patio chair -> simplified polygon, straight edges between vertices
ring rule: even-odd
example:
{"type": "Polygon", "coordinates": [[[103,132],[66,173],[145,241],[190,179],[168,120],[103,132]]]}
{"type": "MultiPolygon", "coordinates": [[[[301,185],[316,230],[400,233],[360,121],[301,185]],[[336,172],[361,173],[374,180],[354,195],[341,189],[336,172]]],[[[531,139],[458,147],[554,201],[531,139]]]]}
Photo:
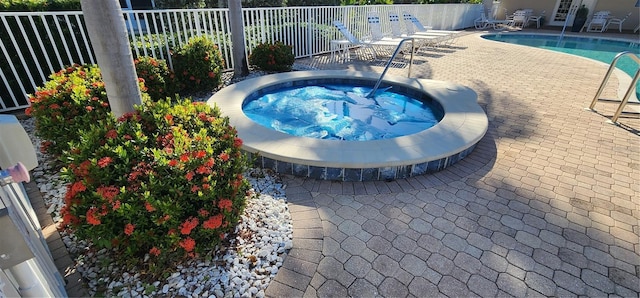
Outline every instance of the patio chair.
{"type": "Polygon", "coordinates": [[[629,17],[632,13],[630,11],[625,17],[621,19],[619,18],[611,18],[605,26],[604,31],[608,30],[608,27],[612,25],[618,25],[619,32],[622,32],[622,25],[629,17]]]}
{"type": "Polygon", "coordinates": [[[601,11],[594,13],[586,28],[586,32],[603,32],[606,28],[609,17],[609,11],[601,11]]]}
{"type": "Polygon", "coordinates": [[[433,47],[435,47],[441,43],[447,41],[450,35],[442,33],[428,33],[416,32],[413,34],[406,33],[406,34],[402,32],[398,13],[394,12],[389,12],[389,19],[391,27],[391,33],[392,37],[397,38],[414,38],[421,46],[423,45],[433,47]]]}
{"type": "Polygon", "coordinates": [[[377,59],[377,55],[376,51],[374,47],[383,47],[396,48],[400,43],[400,39],[394,39],[396,40],[388,39],[382,39],[376,40],[372,39],[368,40],[361,40],[355,37],[346,27],[341,21],[335,20],[334,19],[333,24],[346,39],[349,43],[348,46],[361,46],[371,50],[374,59],[377,59]]]}
{"type": "Polygon", "coordinates": [[[461,31],[443,30],[435,30],[430,27],[424,27],[418,19],[408,12],[404,11],[403,16],[405,23],[406,30],[408,35],[427,35],[436,36],[440,35],[446,40],[448,44],[454,43],[461,31]]]}
{"type": "Polygon", "coordinates": [[[481,17],[475,20],[474,21],[474,27],[479,30],[481,30],[486,29],[490,27],[495,30],[497,30],[500,25],[504,25],[508,24],[511,20],[510,19],[502,20],[497,20],[492,18],[488,18],[486,13],[482,11],[481,16],[481,17]]]}
{"type": "Polygon", "coordinates": [[[394,42],[398,44],[405,38],[414,38],[413,51],[418,50],[422,45],[433,44],[426,41],[432,41],[431,38],[420,38],[412,36],[405,36],[385,35],[382,31],[381,25],[381,21],[379,15],[376,11],[370,11],[367,15],[367,19],[370,31],[371,41],[375,42],[379,41],[388,42],[394,42]]]}
{"type": "Polygon", "coordinates": [[[447,30],[439,30],[433,29],[429,26],[425,26],[414,16],[410,12],[403,11],[403,17],[407,28],[407,32],[411,33],[411,32],[419,34],[428,33],[430,34],[433,33],[458,34],[461,31],[447,30]]]}
{"type": "Polygon", "coordinates": [[[541,21],[545,16],[546,10],[543,10],[540,15],[532,15],[528,17],[528,19],[527,24],[535,21],[537,29],[538,27],[539,29],[541,25],[541,21]]]}
{"type": "Polygon", "coordinates": [[[513,14],[513,18],[509,23],[508,25],[516,28],[523,29],[527,23],[528,21],[527,16],[527,12],[523,10],[518,10],[513,14]]]}

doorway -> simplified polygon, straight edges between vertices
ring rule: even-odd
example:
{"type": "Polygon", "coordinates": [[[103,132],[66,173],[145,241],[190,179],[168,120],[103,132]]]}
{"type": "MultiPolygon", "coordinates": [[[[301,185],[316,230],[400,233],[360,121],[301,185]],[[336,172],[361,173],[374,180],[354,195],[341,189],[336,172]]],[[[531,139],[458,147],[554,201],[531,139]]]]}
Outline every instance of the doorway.
{"type": "Polygon", "coordinates": [[[576,9],[582,5],[585,5],[589,10],[589,15],[592,14],[598,0],[557,0],[549,25],[554,26],[563,26],[566,20],[567,26],[572,25],[576,9]]]}

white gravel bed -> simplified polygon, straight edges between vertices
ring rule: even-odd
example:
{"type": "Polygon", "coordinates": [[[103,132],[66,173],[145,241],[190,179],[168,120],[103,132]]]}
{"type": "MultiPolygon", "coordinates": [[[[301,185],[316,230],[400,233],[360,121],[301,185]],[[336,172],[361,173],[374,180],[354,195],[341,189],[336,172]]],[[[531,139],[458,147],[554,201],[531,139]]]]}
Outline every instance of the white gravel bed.
{"type": "MultiPolygon", "coordinates": [[[[236,239],[231,239],[228,247],[220,249],[220,253],[211,257],[187,262],[178,266],[167,273],[168,278],[151,282],[142,281],[138,272],[128,272],[116,261],[107,258],[106,250],[96,251],[85,243],[75,238],[73,234],[61,233],[62,238],[75,264],[74,269],[81,273],[87,283],[90,295],[129,297],[179,296],[184,297],[264,297],[267,286],[282,265],[285,254],[292,246],[292,222],[285,195],[285,187],[276,174],[268,170],[250,169],[244,174],[252,186],[252,195],[247,198],[247,203],[244,213],[235,231],[236,239]]],[[[56,170],[55,161],[51,156],[40,152],[40,140],[34,135],[34,120],[30,118],[20,121],[31,138],[37,153],[39,165],[32,172],[32,178],[37,184],[48,208],[47,212],[53,216],[53,222],[61,222],[60,211],[64,204],[66,185],[56,170]]],[[[263,75],[265,72],[252,72],[249,76],[239,79],[233,78],[231,73],[224,73],[224,86],[240,80],[263,75]]],[[[193,101],[206,101],[213,92],[193,96],[193,101]]],[[[294,67],[294,69],[305,69],[305,67],[294,67]]]]}

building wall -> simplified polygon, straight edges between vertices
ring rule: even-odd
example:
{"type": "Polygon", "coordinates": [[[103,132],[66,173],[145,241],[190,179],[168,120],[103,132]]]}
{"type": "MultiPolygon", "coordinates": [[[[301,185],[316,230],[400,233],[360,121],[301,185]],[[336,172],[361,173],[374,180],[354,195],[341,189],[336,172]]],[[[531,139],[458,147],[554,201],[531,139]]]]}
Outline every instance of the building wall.
{"type": "MultiPolygon", "coordinates": [[[[633,30],[640,22],[640,9],[634,6],[636,2],[635,0],[598,0],[595,9],[596,10],[588,12],[590,17],[596,11],[608,10],[613,17],[622,18],[630,12],[632,12],[631,16],[623,23],[623,30],[633,30]]],[[[552,16],[557,0],[540,0],[536,1],[524,0],[502,0],[499,5],[500,5],[499,13],[496,17],[499,19],[504,19],[504,9],[507,9],[508,13],[510,14],[519,9],[526,8],[530,8],[534,10],[534,14],[538,14],[545,10],[546,10],[545,17],[546,15],[547,21],[552,16]]],[[[613,28],[609,28],[609,32],[613,30],[617,31],[617,27],[613,28]]]]}

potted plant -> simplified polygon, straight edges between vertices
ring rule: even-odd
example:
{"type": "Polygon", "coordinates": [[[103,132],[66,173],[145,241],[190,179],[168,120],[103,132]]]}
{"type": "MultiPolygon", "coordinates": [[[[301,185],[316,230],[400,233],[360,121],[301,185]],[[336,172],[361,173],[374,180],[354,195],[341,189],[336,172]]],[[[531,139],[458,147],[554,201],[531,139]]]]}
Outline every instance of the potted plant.
{"type": "Polygon", "coordinates": [[[589,13],[589,9],[584,5],[580,5],[582,6],[577,9],[574,19],[572,28],[572,32],[579,32],[582,28],[586,22],[589,13]]]}

